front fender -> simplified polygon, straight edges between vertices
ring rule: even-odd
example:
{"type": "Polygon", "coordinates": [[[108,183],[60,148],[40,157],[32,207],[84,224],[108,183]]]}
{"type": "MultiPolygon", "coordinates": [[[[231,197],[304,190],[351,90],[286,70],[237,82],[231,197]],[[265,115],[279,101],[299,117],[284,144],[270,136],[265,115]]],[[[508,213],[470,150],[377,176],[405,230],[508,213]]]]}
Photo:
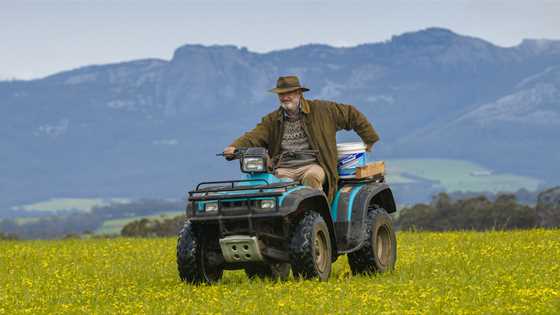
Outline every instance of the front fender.
{"type": "Polygon", "coordinates": [[[337,239],[333,223],[330,212],[330,208],[327,197],[323,191],[303,186],[299,186],[287,192],[280,200],[280,213],[289,217],[292,222],[299,220],[300,216],[308,210],[312,210],[318,212],[324,220],[329,230],[331,240],[333,255],[333,261],[336,257],[337,249],[336,243],[337,239]]]}
{"type": "Polygon", "coordinates": [[[311,198],[324,198],[326,202],[326,197],[324,193],[320,190],[311,188],[304,186],[298,186],[287,191],[284,195],[280,197],[279,201],[280,207],[279,211],[283,214],[290,214],[297,211],[300,204],[305,200],[311,198]]]}

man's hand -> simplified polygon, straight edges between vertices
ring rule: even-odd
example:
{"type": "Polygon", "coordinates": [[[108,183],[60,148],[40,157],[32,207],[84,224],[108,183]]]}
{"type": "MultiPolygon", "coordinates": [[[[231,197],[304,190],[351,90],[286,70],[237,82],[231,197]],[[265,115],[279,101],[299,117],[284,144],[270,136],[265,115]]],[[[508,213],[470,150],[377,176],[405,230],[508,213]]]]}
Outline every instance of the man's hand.
{"type": "Polygon", "coordinates": [[[224,149],[223,153],[226,158],[232,158],[234,155],[236,148],[232,146],[229,146],[224,149]]]}

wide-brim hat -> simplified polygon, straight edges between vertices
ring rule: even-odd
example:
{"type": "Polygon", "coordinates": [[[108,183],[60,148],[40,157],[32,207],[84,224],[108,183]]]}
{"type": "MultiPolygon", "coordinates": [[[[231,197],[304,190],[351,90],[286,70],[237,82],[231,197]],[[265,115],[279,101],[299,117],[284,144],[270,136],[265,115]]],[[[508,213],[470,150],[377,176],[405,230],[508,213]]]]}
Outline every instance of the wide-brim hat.
{"type": "Polygon", "coordinates": [[[303,92],[309,91],[309,89],[305,87],[301,86],[299,80],[297,76],[284,76],[278,78],[276,88],[274,88],[268,91],[275,93],[285,93],[300,90],[303,92]]]}

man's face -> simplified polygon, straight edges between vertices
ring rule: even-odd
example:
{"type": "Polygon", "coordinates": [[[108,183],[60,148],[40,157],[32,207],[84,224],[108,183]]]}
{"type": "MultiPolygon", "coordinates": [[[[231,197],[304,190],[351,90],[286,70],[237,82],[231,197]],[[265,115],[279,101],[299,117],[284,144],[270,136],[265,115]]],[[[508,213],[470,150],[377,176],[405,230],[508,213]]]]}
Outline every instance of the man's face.
{"type": "Polygon", "coordinates": [[[289,111],[295,111],[297,108],[299,104],[301,92],[298,90],[295,91],[283,93],[279,93],[278,96],[281,104],[283,108],[289,111]]]}

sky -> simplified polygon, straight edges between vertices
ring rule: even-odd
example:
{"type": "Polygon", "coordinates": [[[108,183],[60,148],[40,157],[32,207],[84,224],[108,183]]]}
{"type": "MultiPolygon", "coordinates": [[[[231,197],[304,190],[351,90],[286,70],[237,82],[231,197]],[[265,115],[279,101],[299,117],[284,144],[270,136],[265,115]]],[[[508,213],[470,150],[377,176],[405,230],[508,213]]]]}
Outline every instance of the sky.
{"type": "Polygon", "coordinates": [[[460,34],[478,37],[500,46],[508,47],[517,45],[525,38],[560,39],[560,1],[524,0],[492,1],[485,0],[403,1],[353,1],[213,0],[196,1],[98,0],[0,0],[0,79],[33,79],[86,65],[110,63],[147,58],[171,59],[175,49],[185,44],[223,45],[228,44],[247,48],[252,51],[261,52],[290,48],[310,43],[321,43],[339,47],[390,40],[391,36],[432,27],[444,27],[460,34]]]}

